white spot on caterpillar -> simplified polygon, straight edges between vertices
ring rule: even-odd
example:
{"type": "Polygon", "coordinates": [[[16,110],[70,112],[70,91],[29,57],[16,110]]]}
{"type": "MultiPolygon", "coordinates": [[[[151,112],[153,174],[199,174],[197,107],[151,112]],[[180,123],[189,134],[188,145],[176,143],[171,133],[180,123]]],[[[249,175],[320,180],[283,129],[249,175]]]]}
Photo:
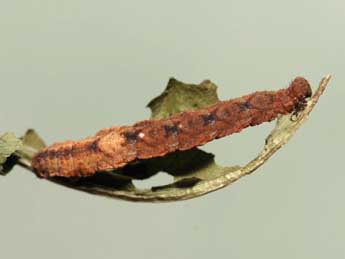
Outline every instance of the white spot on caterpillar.
{"type": "Polygon", "coordinates": [[[173,144],[168,144],[168,147],[171,148],[176,148],[178,145],[178,143],[171,143],[173,144]]]}
{"type": "Polygon", "coordinates": [[[145,134],[142,132],[141,131],[138,135],[140,139],[141,137],[141,139],[145,137],[145,134]]]}

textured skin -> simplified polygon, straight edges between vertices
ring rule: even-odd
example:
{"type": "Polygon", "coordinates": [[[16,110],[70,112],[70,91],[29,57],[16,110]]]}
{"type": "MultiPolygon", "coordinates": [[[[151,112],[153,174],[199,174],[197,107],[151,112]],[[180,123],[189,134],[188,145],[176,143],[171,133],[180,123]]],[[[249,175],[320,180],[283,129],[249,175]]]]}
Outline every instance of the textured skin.
{"type": "Polygon", "coordinates": [[[257,92],[238,98],[219,102],[206,108],[195,111],[183,112],[162,120],[149,120],[141,121],[131,126],[114,127],[101,130],[93,137],[89,137],[79,141],[67,141],[55,144],[40,151],[32,160],[32,166],[37,174],[42,177],[51,177],[55,176],[68,177],[81,177],[93,175],[95,172],[120,168],[137,159],[147,159],[161,156],[179,150],[187,150],[204,144],[215,139],[238,132],[247,127],[256,125],[273,120],[280,114],[286,114],[300,110],[306,99],[311,96],[311,89],[309,83],[304,78],[298,77],[293,80],[288,88],[277,91],[265,91],[257,92]]]}

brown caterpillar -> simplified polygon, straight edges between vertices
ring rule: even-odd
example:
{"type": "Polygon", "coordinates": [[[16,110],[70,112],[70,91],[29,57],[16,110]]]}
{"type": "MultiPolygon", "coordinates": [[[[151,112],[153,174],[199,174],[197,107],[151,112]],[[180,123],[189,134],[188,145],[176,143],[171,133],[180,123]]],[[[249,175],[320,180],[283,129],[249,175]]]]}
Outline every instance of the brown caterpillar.
{"type": "Polygon", "coordinates": [[[131,126],[117,126],[101,130],[94,136],[78,141],[67,141],[55,144],[44,149],[35,155],[32,161],[32,167],[39,176],[44,177],[60,176],[65,177],[82,177],[92,175],[96,172],[120,168],[137,159],[147,159],[161,156],[179,150],[187,150],[197,146],[203,145],[211,140],[219,138],[238,132],[247,127],[256,125],[273,120],[280,114],[296,113],[304,107],[307,98],[311,96],[312,92],[308,81],[300,76],[293,80],[288,88],[275,91],[261,91],[226,101],[222,101],[200,110],[179,113],[167,119],[157,120],[147,120],[141,121],[131,126]]]}

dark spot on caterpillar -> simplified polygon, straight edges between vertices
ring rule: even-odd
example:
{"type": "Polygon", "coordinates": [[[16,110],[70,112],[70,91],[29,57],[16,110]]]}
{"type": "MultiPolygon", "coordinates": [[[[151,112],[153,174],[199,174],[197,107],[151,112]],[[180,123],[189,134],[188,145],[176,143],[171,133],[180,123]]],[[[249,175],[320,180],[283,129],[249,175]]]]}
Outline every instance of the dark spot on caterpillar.
{"type": "Polygon", "coordinates": [[[57,156],[61,156],[58,151],[52,150],[48,150],[45,152],[39,153],[37,156],[38,159],[48,159],[46,158],[57,156]]]}
{"type": "Polygon", "coordinates": [[[210,113],[211,114],[201,115],[201,116],[203,120],[204,124],[204,126],[214,123],[216,119],[214,114],[210,113]]]}
{"type": "Polygon", "coordinates": [[[82,149],[78,147],[75,147],[75,146],[71,149],[71,154],[73,155],[78,154],[83,151],[82,150],[82,149]]]}
{"type": "Polygon", "coordinates": [[[99,150],[97,142],[98,142],[98,140],[94,140],[96,141],[93,141],[89,144],[86,146],[86,150],[89,150],[95,152],[99,150]]]}
{"type": "Polygon", "coordinates": [[[249,109],[251,106],[248,102],[243,102],[239,103],[239,106],[241,111],[245,111],[249,109]]]}
{"type": "Polygon", "coordinates": [[[42,153],[38,153],[36,156],[36,159],[39,161],[43,160],[50,156],[49,152],[40,152],[42,153]]]}
{"type": "Polygon", "coordinates": [[[167,136],[171,134],[177,134],[178,132],[178,127],[175,125],[165,125],[163,126],[166,136],[167,136]]]}
{"type": "Polygon", "coordinates": [[[124,132],[123,134],[125,138],[127,143],[134,143],[136,142],[138,138],[138,134],[137,132],[127,131],[128,132],[124,132]]]}
{"type": "Polygon", "coordinates": [[[56,150],[58,151],[52,150],[48,150],[50,151],[43,152],[38,154],[37,157],[39,159],[44,159],[56,157],[63,157],[70,154],[70,150],[56,150]]]}
{"type": "Polygon", "coordinates": [[[70,150],[65,150],[57,151],[55,155],[57,157],[62,157],[69,156],[71,154],[71,150],[69,149],[70,150]]]}
{"type": "Polygon", "coordinates": [[[188,123],[188,127],[191,128],[193,128],[193,120],[191,119],[189,119],[187,123],[188,123]]]}

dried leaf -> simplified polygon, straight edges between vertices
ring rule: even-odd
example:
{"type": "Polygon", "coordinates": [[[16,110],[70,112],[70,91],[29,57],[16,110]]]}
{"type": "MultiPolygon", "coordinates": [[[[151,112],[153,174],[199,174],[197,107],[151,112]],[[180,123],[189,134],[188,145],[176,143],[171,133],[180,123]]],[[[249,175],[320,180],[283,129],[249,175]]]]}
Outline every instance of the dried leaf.
{"type": "Polygon", "coordinates": [[[23,144],[24,145],[30,147],[35,150],[39,150],[45,147],[46,145],[42,139],[37,133],[35,130],[31,129],[29,129],[22,138],[23,144]]]}
{"type": "Polygon", "coordinates": [[[206,107],[218,101],[217,90],[217,86],[209,80],[205,80],[198,85],[192,84],[186,84],[179,81],[173,78],[171,78],[168,83],[167,87],[161,95],[153,99],[147,106],[151,109],[152,113],[151,118],[158,119],[162,119],[170,117],[172,114],[184,111],[195,110],[206,107]]]}
{"type": "Polygon", "coordinates": [[[30,160],[37,151],[45,147],[45,143],[44,142],[38,134],[32,129],[28,129],[30,130],[27,130],[23,137],[21,139],[23,144],[19,151],[17,152],[17,156],[22,159],[26,159],[25,158],[30,160]]]}
{"type": "Polygon", "coordinates": [[[16,137],[14,133],[10,132],[1,135],[0,138],[0,173],[3,174],[8,173],[12,168],[15,163],[14,159],[9,159],[17,150],[21,148],[22,144],[22,141],[16,137]]]}

